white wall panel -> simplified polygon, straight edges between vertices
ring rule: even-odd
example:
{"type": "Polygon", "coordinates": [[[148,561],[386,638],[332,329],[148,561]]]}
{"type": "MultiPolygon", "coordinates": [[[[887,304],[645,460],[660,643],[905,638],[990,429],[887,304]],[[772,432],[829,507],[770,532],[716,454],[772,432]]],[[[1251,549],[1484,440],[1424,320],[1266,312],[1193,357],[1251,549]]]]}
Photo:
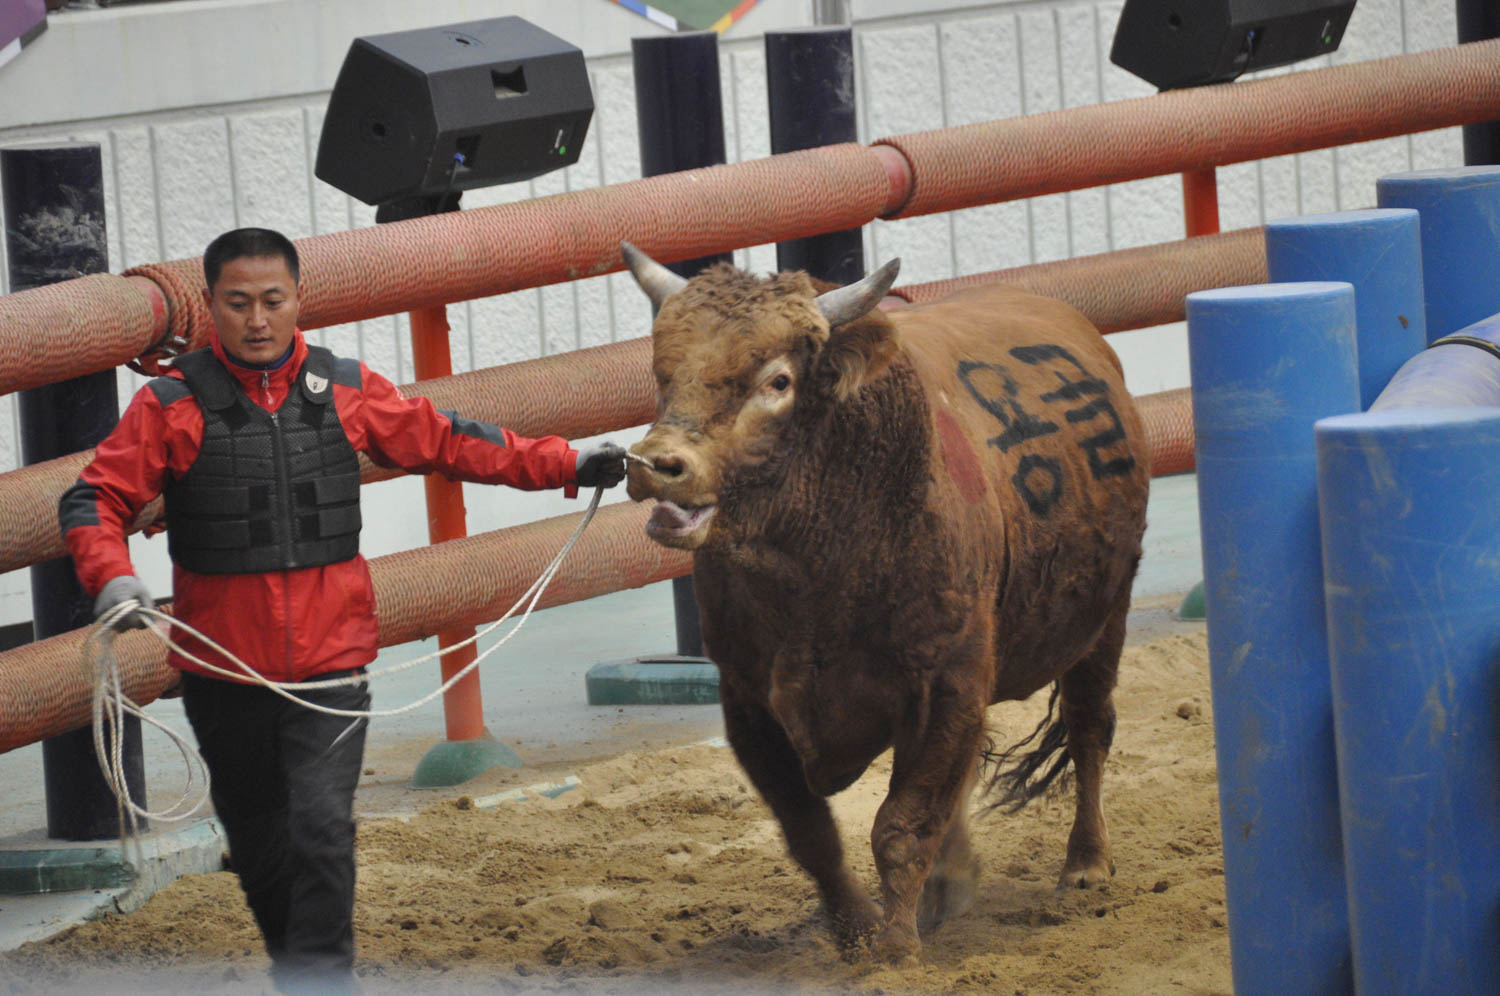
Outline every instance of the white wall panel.
{"type": "Polygon", "coordinates": [[[119,233],[121,245],[120,269],[160,261],[165,258],[159,227],[153,142],[148,127],[135,126],[112,129],[110,133],[116,197],[107,224],[119,233]]]}
{"type": "Polygon", "coordinates": [[[228,142],[227,120],[222,115],[162,123],[152,128],[156,166],[158,216],[161,227],[164,255],[169,259],[197,256],[216,235],[237,225],[234,202],[234,188],[228,142]]]}
{"type": "Polygon", "coordinates": [[[1296,154],[1299,181],[1298,186],[1300,214],[1320,214],[1338,210],[1336,170],[1336,158],[1333,150],[1319,150],[1311,152],[1296,154]]]}
{"type": "MultiPolygon", "coordinates": [[[[857,99],[863,104],[868,140],[940,128],[943,121],[943,96],[937,32],[931,23],[868,30],[856,36],[857,99]]],[[[935,215],[877,224],[872,232],[873,257],[866,262],[872,268],[895,256],[902,258],[901,282],[921,282],[947,278],[953,274],[950,220],[945,216],[935,215]]]]}
{"type": "Polygon", "coordinates": [[[1268,221],[1295,216],[1300,213],[1299,209],[1297,181],[1297,160],[1295,156],[1284,156],[1260,161],[1260,176],[1262,199],[1262,221],[1268,221]]]}
{"type": "MultiPolygon", "coordinates": [[[[942,54],[946,126],[953,127],[1019,116],[1023,111],[1020,78],[1019,28],[1015,16],[1003,15],[945,21],[940,26],[940,50],[942,54]]],[[[950,218],[953,237],[954,275],[961,276],[1026,264],[1031,261],[1029,208],[1022,200],[955,211],[950,218]]]]}
{"type": "Polygon", "coordinates": [[[1221,230],[1225,231],[1259,225],[1263,220],[1261,206],[1261,174],[1258,162],[1245,162],[1215,169],[1216,176],[1221,230]]]}
{"type": "MultiPolygon", "coordinates": [[[[1100,103],[1102,95],[1097,21],[1098,13],[1093,4],[1059,7],[1056,22],[1058,37],[1062,108],[1072,108],[1100,103]]],[[[1110,249],[1108,190],[1103,186],[1067,193],[1069,232],[1068,256],[1076,256],[1104,252],[1110,249]]]]}
{"type": "Polygon", "coordinates": [[[640,178],[641,168],[633,73],[630,62],[617,62],[594,68],[592,78],[595,103],[595,118],[591,124],[588,140],[600,148],[604,183],[612,184],[640,178]]]}
{"type": "Polygon", "coordinates": [[[292,239],[304,238],[315,232],[309,183],[310,174],[304,117],[301,108],[292,107],[232,116],[227,119],[232,170],[235,218],[238,225],[276,229],[292,239]]]}

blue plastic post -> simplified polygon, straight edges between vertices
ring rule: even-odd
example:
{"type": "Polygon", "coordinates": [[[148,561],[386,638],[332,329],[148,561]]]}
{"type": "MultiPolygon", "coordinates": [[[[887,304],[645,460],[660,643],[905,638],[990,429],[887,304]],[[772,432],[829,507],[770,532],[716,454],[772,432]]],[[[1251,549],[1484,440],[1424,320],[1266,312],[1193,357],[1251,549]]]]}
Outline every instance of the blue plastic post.
{"type": "Polygon", "coordinates": [[[1311,282],[1230,288],[1190,294],[1186,300],[1209,647],[1233,983],[1239,995],[1348,992],[1352,984],[1338,809],[1317,516],[1316,463],[1312,426],[1321,417],[1359,410],[1354,292],[1349,283],[1311,282]]]}
{"type": "Polygon", "coordinates": [[[1269,279],[1273,282],[1318,281],[1345,281],[1353,285],[1355,292],[1361,408],[1367,408],[1403,364],[1427,345],[1420,233],[1418,212],[1410,209],[1377,209],[1304,216],[1273,221],[1266,225],[1266,248],[1269,279]]]}
{"type": "Polygon", "coordinates": [[[1432,341],[1500,311],[1500,226],[1500,166],[1484,165],[1391,174],[1377,179],[1377,202],[1381,208],[1413,208],[1420,212],[1423,269],[1428,341],[1432,341]]]}
{"type": "Polygon", "coordinates": [[[1315,427],[1334,709],[1356,984],[1360,993],[1500,993],[1500,613],[1500,528],[1495,528],[1495,496],[1500,493],[1500,411],[1494,408],[1390,409],[1324,420],[1315,427]]]}

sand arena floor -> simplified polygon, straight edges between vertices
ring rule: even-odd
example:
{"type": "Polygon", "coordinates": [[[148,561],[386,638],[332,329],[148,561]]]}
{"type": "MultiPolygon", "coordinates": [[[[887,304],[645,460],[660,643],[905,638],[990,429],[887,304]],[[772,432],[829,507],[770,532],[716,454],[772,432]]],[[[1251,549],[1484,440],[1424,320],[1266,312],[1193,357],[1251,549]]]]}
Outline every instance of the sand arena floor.
{"type": "MultiPolygon", "coordinates": [[[[1105,800],[1118,871],[1112,882],[1096,891],[1054,891],[1072,813],[1071,792],[1014,813],[976,819],[973,836],[984,870],[974,909],[928,936],[920,964],[897,967],[843,960],[826,935],[811,882],[786,855],[777,826],[723,746],[646,749],[571,768],[583,786],[558,797],[480,808],[453,789],[410,818],[365,818],[358,829],[357,972],[366,992],[815,993],[1229,993],[1230,985],[1205,634],[1179,626],[1176,632],[1127,650],[1116,699],[1120,724],[1105,778],[1105,800]]],[[[0,993],[250,993],[268,991],[267,961],[231,873],[184,877],[131,915],[84,923],[55,938],[0,955],[0,993]]],[[[889,754],[834,802],[850,861],[867,885],[876,881],[867,835],[889,773],[889,754]]],[[[1009,743],[1035,725],[1046,696],[995,707],[989,716],[999,738],[1009,743]]],[[[531,768],[524,777],[544,781],[547,772],[531,768]]]]}

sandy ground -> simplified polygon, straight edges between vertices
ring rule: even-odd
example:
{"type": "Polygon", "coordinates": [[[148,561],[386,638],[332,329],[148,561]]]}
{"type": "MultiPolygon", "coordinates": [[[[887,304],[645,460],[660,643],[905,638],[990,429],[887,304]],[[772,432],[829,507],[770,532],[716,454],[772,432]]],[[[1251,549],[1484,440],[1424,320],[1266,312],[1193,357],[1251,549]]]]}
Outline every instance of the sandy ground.
{"type": "MultiPolygon", "coordinates": [[[[976,819],[973,839],[984,869],[974,909],[928,936],[920,964],[894,967],[842,959],[827,937],[811,883],[786,856],[776,825],[724,746],[647,749],[568,769],[583,786],[558,797],[478,809],[454,791],[408,819],[366,819],[360,824],[356,968],[366,992],[837,993],[1229,993],[1230,981],[1205,639],[1200,626],[1127,649],[1118,694],[1119,728],[1105,777],[1105,799],[1118,873],[1097,891],[1054,891],[1072,813],[1071,794],[1041,801],[1021,813],[976,819]]],[[[0,992],[258,992],[268,990],[266,958],[231,873],[183,878],[129,916],[104,918],[0,957],[0,992]]],[[[867,835],[890,771],[888,754],[834,802],[851,862],[868,885],[876,883],[867,835]]],[[[996,706],[989,715],[999,740],[1009,743],[1030,730],[1045,704],[1040,695],[1032,702],[996,706]]],[[[528,768],[528,780],[545,780],[546,772],[528,768]]]]}

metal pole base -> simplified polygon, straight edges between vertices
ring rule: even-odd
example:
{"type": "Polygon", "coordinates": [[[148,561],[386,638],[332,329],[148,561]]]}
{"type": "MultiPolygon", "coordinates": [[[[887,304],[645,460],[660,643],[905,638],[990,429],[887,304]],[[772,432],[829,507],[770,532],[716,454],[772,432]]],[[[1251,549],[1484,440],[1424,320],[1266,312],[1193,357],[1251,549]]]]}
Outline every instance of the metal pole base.
{"type": "Polygon", "coordinates": [[[588,705],[692,705],[715,704],[720,702],[718,668],[708,658],[680,655],[662,655],[630,658],[599,663],[590,669],[585,678],[588,705]]]}
{"type": "Polygon", "coordinates": [[[409,786],[413,788],[443,788],[461,784],[492,768],[499,767],[520,768],[525,764],[513,749],[486,733],[483,737],[469,740],[440,742],[431,747],[415,768],[409,786]]]}

